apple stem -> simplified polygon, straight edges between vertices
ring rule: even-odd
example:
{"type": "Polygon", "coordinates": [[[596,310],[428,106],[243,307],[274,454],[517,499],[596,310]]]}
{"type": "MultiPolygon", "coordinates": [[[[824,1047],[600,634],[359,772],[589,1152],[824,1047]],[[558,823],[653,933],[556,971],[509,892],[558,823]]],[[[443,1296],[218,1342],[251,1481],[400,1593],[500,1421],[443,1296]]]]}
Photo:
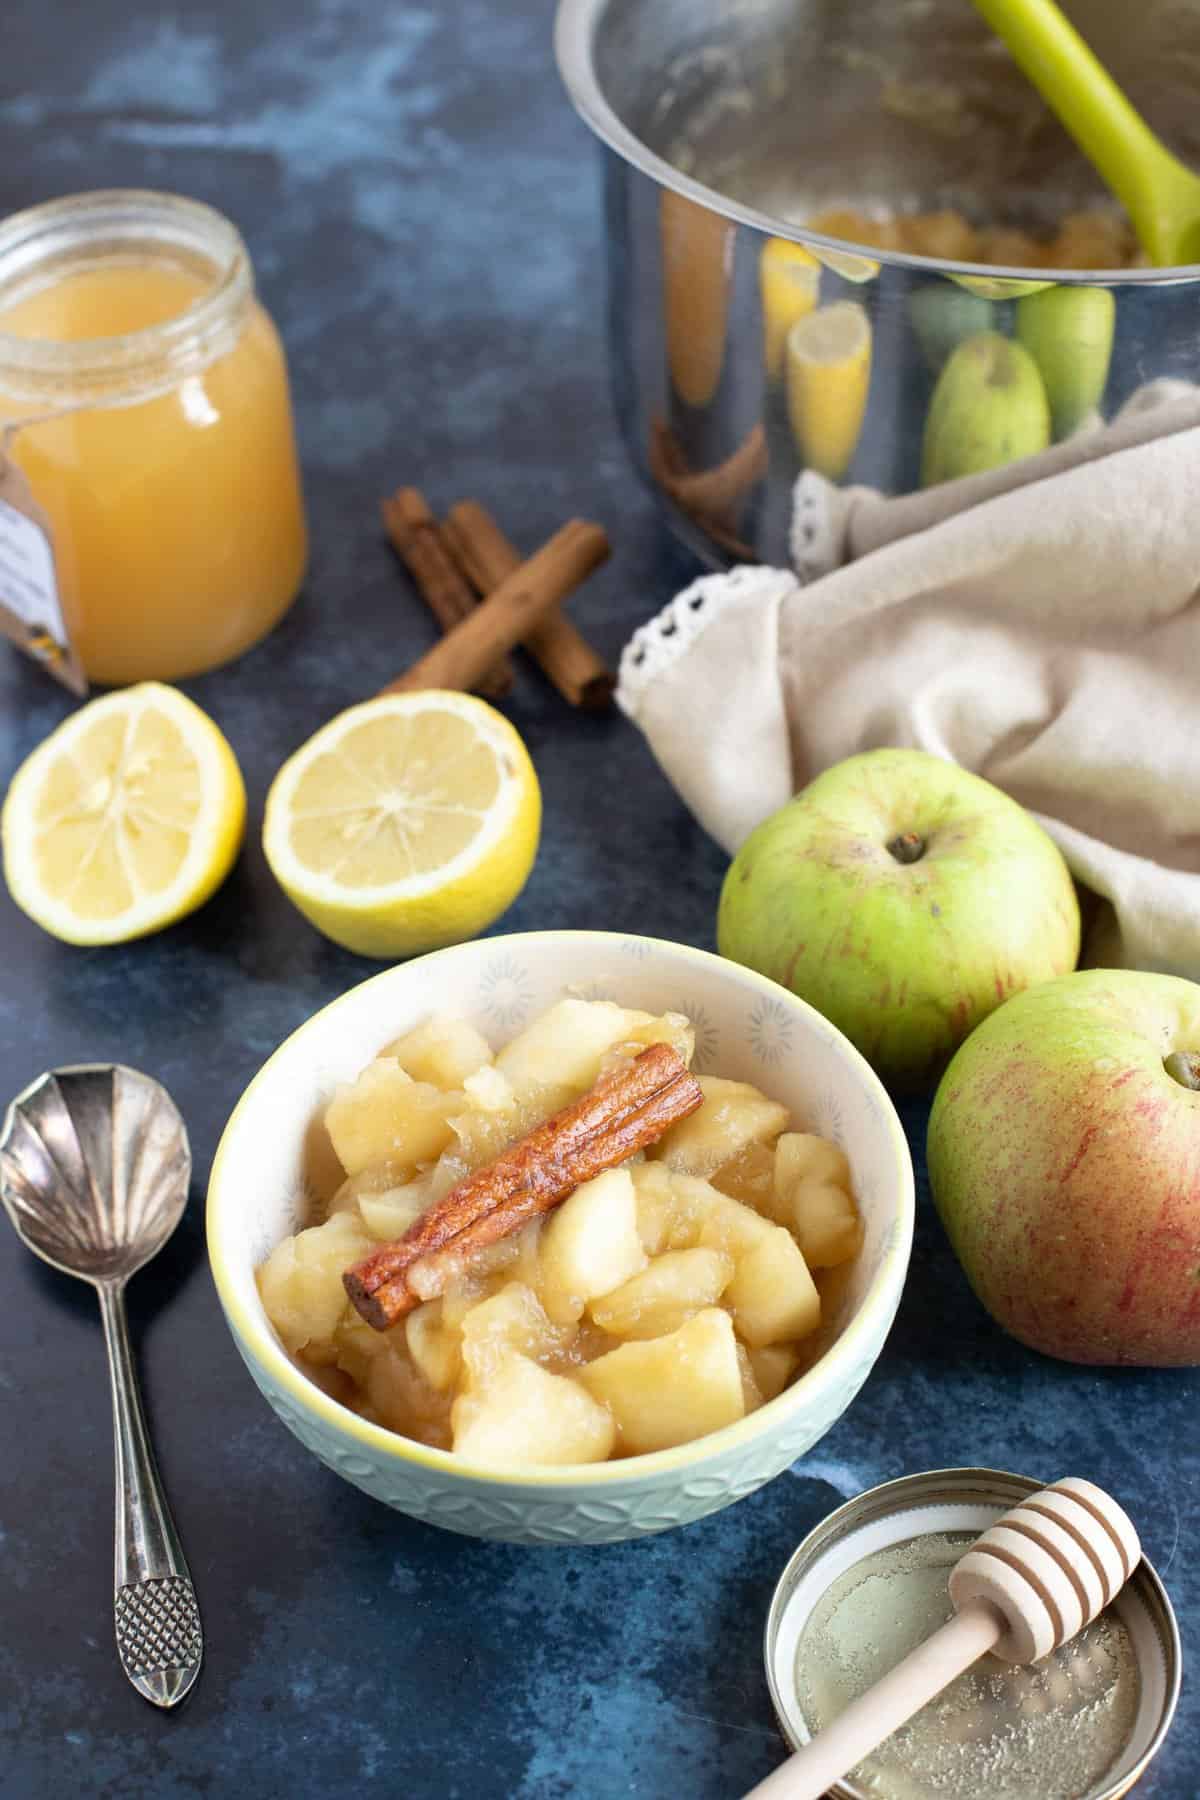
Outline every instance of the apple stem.
{"type": "Polygon", "coordinates": [[[1164,1058],[1164,1070],[1179,1084],[1192,1091],[1200,1091],[1200,1055],[1176,1050],[1164,1058]]]}
{"type": "Polygon", "coordinates": [[[899,863],[907,865],[917,862],[924,854],[926,847],[925,841],[918,833],[906,832],[898,835],[886,845],[888,851],[899,863]]]}

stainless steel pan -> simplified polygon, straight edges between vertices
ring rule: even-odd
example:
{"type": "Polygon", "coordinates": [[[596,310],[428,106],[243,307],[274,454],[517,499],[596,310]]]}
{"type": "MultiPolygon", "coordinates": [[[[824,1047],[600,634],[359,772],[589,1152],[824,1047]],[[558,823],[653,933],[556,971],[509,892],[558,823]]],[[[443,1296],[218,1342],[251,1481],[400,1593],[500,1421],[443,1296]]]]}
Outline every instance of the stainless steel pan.
{"type": "MultiPolygon", "coordinates": [[[[561,0],[555,33],[560,70],[575,105],[603,143],[614,381],[619,419],[636,462],[660,493],[676,529],[710,562],[784,556],[794,481],[803,468],[901,493],[956,472],[973,458],[1021,454],[1051,437],[1107,418],[1151,378],[1200,379],[1200,268],[1066,271],[978,264],[867,249],[806,229],[804,221],[838,204],[869,213],[954,207],[976,222],[1049,227],[1071,210],[1106,205],[1105,190],[966,0],[561,0]],[[930,423],[933,394],[949,348],[986,331],[994,337],[955,365],[957,386],[930,423]],[[1028,374],[1031,343],[1047,405],[1026,393],[1024,409],[998,390],[1028,374]],[[794,244],[809,252],[818,292],[803,292],[808,277],[785,269],[794,244]],[[795,333],[792,317],[815,300],[824,322],[795,333]]],[[[1176,152],[1200,164],[1200,2],[1174,0],[1072,0],[1066,10],[1176,152]]]]}

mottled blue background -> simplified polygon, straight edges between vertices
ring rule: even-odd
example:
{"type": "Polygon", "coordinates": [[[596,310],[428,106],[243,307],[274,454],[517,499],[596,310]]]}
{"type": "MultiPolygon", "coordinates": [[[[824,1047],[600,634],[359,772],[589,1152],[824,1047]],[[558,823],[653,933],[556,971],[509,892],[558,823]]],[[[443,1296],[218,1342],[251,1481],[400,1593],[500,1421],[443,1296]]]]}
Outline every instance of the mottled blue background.
{"type": "MultiPolygon", "coordinates": [[[[0,897],[0,1090],[9,1093],[55,1062],[120,1057],[168,1083],[191,1125],[198,1179],[184,1226],[153,1272],[134,1283],[131,1309],[158,1445],[204,1610],[209,1652],[200,1685],[177,1717],[153,1714],[123,1681],[111,1643],[110,1441],[100,1333],[90,1295],[0,1240],[0,1794],[31,1800],[78,1794],[161,1800],[182,1796],[494,1796],[728,1800],[781,1756],[764,1689],[759,1642],[771,1586],[795,1542],[838,1501],[879,1480],[929,1466],[982,1462],[1049,1478],[1072,1469],[1110,1485],[1131,1507],[1174,1597],[1192,1656],[1198,1645],[1196,1378],[1189,1372],[1112,1373],[1052,1365],[1002,1337],[972,1301],[923,1195],[911,1283],[880,1368],[848,1415],[812,1455],[757,1495],[699,1526],[626,1547],[573,1552],[486,1546],[407,1522],[325,1472],[269,1414],[237,1358],[220,1317],[202,1250],[202,1190],[217,1136],[242,1087],[270,1050],[317,1006],[371,971],[308,930],[269,880],[253,830],[234,877],[197,918],[145,945],[85,953],[51,943],[0,897]]],[[[230,735],[248,776],[253,823],[277,764],[320,722],[406,664],[433,631],[379,536],[376,501],[394,483],[418,480],[438,505],[474,493],[530,548],[572,511],[602,519],[617,553],[578,603],[589,632],[610,656],[691,571],[629,473],[609,415],[603,330],[603,251],[593,151],[551,68],[549,0],[460,0],[379,8],[348,0],[186,0],[165,17],[118,0],[8,7],[0,31],[0,212],[92,185],[155,185],[212,200],[242,226],[290,351],[315,543],[307,593],[272,641],[233,669],[187,685],[230,735]]],[[[544,846],[531,882],[501,928],[604,925],[708,944],[724,859],[692,822],[622,718],[574,717],[528,668],[508,708],[535,755],[547,802],[544,846]]],[[[0,647],[0,784],[70,705],[44,677],[0,647]]],[[[1197,1701],[1189,1687],[1169,1747],[1138,1793],[1189,1800],[1200,1790],[1197,1701]]]]}

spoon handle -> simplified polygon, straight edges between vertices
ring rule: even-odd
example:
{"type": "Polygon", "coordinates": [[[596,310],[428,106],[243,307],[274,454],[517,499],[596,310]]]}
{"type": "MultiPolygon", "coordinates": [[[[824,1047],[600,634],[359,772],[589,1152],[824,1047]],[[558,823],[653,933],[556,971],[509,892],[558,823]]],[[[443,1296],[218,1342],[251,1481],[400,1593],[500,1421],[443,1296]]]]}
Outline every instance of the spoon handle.
{"type": "Polygon", "coordinates": [[[149,1701],[164,1708],[174,1706],[188,1693],[199,1672],[203,1651],[201,1621],[188,1567],[160,1482],[147,1429],[129,1342],[122,1283],[98,1284],[112,1389],[115,1463],[115,1534],[114,1601],[116,1640],[121,1662],[132,1685],[149,1701]]]}

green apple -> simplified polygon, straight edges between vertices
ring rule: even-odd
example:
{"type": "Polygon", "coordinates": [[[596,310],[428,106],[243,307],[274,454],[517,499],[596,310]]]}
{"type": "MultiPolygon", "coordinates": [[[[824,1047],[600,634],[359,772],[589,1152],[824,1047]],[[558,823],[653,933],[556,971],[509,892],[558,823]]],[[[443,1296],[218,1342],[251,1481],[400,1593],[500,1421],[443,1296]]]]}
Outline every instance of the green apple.
{"type": "Polygon", "coordinates": [[[908,301],[909,317],[926,363],[936,376],[956,347],[965,339],[990,329],[993,321],[993,307],[991,301],[939,280],[915,290],[908,301]]]}
{"type": "Polygon", "coordinates": [[[1100,404],[1107,384],[1115,328],[1115,300],[1109,289],[1057,286],[1019,300],[1016,310],[1017,337],[1034,358],[1040,371],[1050,407],[1055,438],[1067,438],[1100,404]]]}
{"type": "Polygon", "coordinates": [[[1038,365],[1028,350],[993,331],[984,331],[961,341],[944,364],[930,399],[923,440],[921,479],[925,486],[998,467],[1045,449],[1051,441],[1050,407],[1038,365]]]}
{"type": "Polygon", "coordinates": [[[983,1023],[954,1057],[935,1096],[928,1132],[928,1165],[933,1195],[953,1246],[980,1300],[999,1323],[1021,1341],[1052,1356],[1091,1364],[1200,1365],[1200,986],[1181,978],[1128,970],[1087,970],[1016,995],[983,1023]]]}
{"type": "Polygon", "coordinates": [[[750,835],[727,871],[720,902],[717,932],[720,952],[775,979],[817,1007],[857,1045],[884,1077],[902,1088],[927,1084],[976,1024],[1014,992],[1072,969],[1079,953],[1080,915],[1071,877],[1056,846],[1032,816],[994,786],[951,762],[914,749],[881,749],[858,754],[828,769],[750,835]]]}

